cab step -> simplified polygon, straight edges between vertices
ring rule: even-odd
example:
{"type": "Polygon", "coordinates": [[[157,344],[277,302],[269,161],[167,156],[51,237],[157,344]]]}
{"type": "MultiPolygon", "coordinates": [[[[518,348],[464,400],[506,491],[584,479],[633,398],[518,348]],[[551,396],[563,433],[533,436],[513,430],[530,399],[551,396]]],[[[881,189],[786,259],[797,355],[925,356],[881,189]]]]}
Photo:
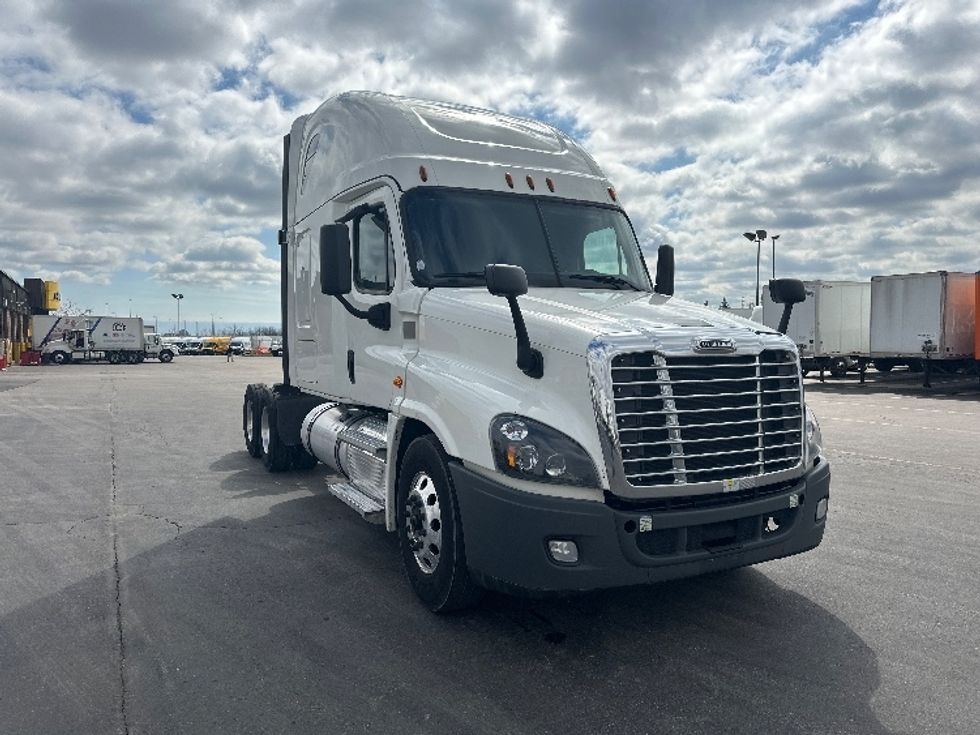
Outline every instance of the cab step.
{"type": "Polygon", "coordinates": [[[350,483],[341,482],[328,484],[327,488],[333,495],[359,513],[363,519],[369,522],[379,524],[384,523],[385,519],[383,496],[366,493],[359,488],[350,483]]]}

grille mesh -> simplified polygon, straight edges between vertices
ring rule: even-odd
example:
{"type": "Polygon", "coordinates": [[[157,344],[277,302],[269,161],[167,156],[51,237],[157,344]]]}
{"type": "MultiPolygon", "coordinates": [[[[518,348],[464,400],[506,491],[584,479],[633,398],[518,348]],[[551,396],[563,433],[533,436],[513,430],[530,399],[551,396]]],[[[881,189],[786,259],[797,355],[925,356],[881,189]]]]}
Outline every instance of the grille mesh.
{"type": "Polygon", "coordinates": [[[613,357],[612,372],[617,419],[625,476],[630,485],[641,486],[705,482],[763,475],[793,468],[802,461],[802,410],[799,366],[792,352],[769,349],[757,355],[721,356],[715,355],[666,357],[650,352],[621,354],[613,357]]]}

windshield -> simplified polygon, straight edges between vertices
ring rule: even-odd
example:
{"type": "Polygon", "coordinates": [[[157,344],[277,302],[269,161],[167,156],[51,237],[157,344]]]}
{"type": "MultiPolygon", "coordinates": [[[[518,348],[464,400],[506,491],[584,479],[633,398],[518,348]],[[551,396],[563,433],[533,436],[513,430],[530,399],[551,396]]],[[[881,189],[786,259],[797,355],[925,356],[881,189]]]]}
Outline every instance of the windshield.
{"type": "Polygon", "coordinates": [[[403,198],[407,245],[416,283],[426,286],[451,285],[483,285],[484,267],[492,262],[523,266],[531,286],[651,290],[650,281],[631,226],[621,210],[594,204],[498,193],[422,188],[407,192],[403,198]]]}

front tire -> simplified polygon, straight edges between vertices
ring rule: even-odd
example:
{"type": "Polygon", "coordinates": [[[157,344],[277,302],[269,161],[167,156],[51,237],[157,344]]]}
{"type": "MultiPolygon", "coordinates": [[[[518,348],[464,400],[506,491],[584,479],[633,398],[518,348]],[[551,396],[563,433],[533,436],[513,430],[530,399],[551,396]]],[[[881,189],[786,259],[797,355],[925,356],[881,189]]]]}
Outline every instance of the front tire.
{"type": "Polygon", "coordinates": [[[433,435],[416,438],[407,449],[400,468],[396,498],[396,519],[399,548],[406,573],[416,594],[431,611],[439,613],[469,608],[478,601],[483,591],[472,580],[466,564],[464,543],[459,511],[445,451],[433,435]]]}
{"type": "Polygon", "coordinates": [[[70,362],[70,355],[62,351],[57,351],[51,354],[50,360],[53,364],[57,365],[61,365],[70,362]]]}
{"type": "Polygon", "coordinates": [[[160,353],[158,360],[163,363],[168,363],[172,361],[174,356],[172,352],[168,350],[165,350],[160,353]]]}

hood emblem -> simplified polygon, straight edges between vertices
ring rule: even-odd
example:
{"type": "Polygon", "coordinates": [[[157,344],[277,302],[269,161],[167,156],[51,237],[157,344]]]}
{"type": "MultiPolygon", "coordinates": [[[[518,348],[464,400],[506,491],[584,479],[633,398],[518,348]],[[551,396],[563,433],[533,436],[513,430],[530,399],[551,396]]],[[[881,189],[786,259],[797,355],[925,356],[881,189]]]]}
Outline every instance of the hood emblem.
{"type": "Polygon", "coordinates": [[[701,353],[732,353],[736,351],[736,346],[733,340],[729,338],[714,338],[700,337],[692,340],[693,351],[701,353]]]}

